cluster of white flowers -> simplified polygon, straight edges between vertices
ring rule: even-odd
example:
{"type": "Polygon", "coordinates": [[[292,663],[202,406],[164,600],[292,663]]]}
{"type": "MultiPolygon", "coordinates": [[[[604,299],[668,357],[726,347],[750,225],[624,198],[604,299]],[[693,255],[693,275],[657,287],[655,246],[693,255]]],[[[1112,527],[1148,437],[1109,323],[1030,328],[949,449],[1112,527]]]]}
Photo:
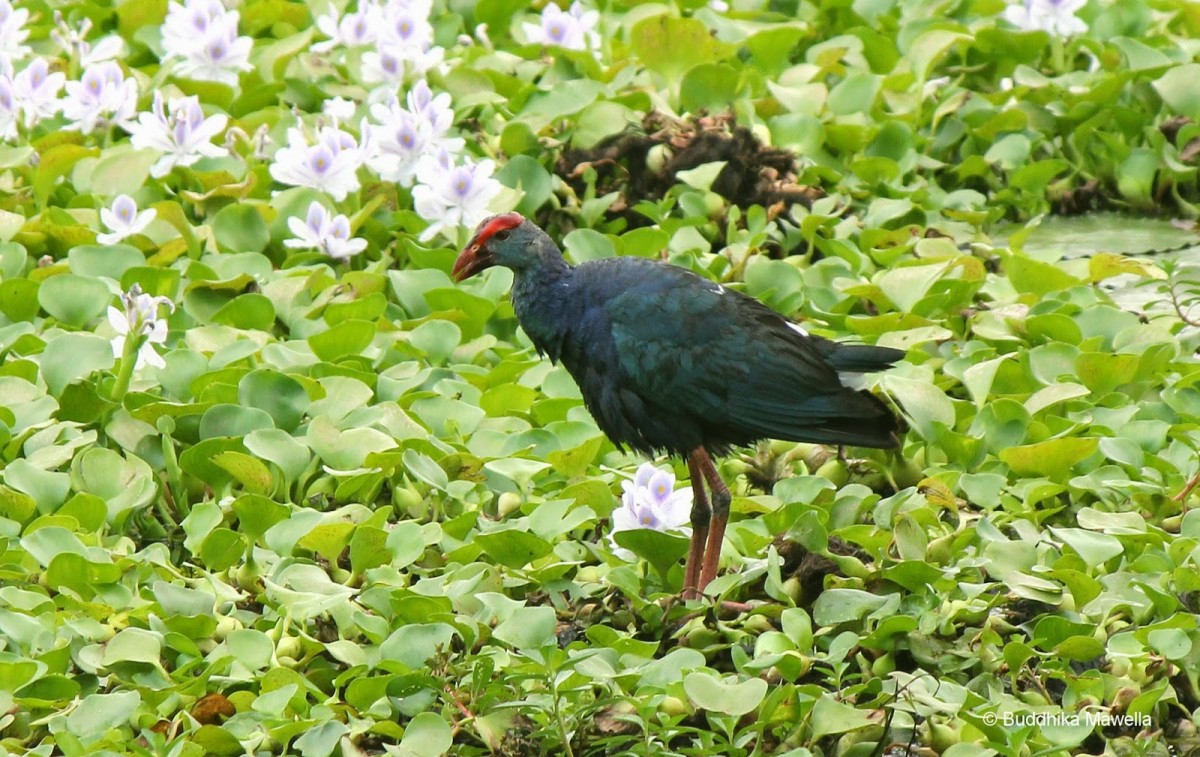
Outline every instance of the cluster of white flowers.
{"type": "Polygon", "coordinates": [[[218,82],[237,87],[239,72],[252,69],[249,58],[253,42],[249,37],[238,35],[239,13],[226,9],[221,0],[186,0],[183,4],[172,2],[169,6],[167,16],[161,28],[163,46],[166,52],[162,61],[175,61],[175,73],[193,79],[218,82]]]}
{"type": "Polygon", "coordinates": [[[86,135],[99,128],[125,127],[131,124],[137,113],[138,85],[133,78],[127,78],[119,65],[113,61],[105,61],[88,66],[79,81],[66,82],[66,97],[62,103],[62,113],[70,122],[66,128],[79,130],[86,135]]]}
{"type": "Polygon", "coordinates": [[[529,43],[574,50],[598,50],[600,42],[599,34],[595,30],[599,20],[599,13],[594,10],[586,10],[578,0],[565,12],[552,2],[546,5],[540,19],[540,23],[524,22],[523,29],[529,43]]]}
{"type": "MultiPolygon", "coordinates": [[[[55,115],[61,108],[59,94],[65,83],[65,74],[58,72],[50,73],[47,61],[42,58],[35,58],[21,71],[13,75],[11,68],[0,72],[0,139],[8,140],[16,138],[18,124],[30,129],[41,120],[55,115]]],[[[0,68],[10,64],[6,59],[0,61],[0,68]]]]}
{"type": "MultiPolygon", "coordinates": [[[[288,145],[277,151],[270,167],[271,177],[283,184],[322,190],[339,203],[360,187],[358,169],[365,167],[386,181],[412,188],[416,213],[431,223],[420,237],[424,242],[443,232],[452,240],[460,226],[473,227],[490,214],[489,205],[503,187],[492,177],[496,165],[490,159],[477,162],[460,156],[465,140],[450,135],[454,117],[449,94],[435,93],[423,79],[410,88],[403,103],[394,95],[369,107],[372,120],[360,122],[359,139],[339,126],[339,122],[352,118],[358,107],[354,102],[338,99],[328,101],[322,111],[334,124],[319,127],[311,139],[300,126],[288,131],[288,145]]],[[[324,207],[314,202],[306,222],[294,218],[288,223],[296,237],[288,246],[316,248],[337,259],[346,259],[363,248],[341,231],[350,228],[342,216],[328,216],[324,207]]]]}
{"type": "Polygon", "coordinates": [[[355,10],[340,14],[334,7],[316,20],[317,29],[329,39],[313,44],[313,51],[332,52],[358,48],[366,49],[361,56],[361,83],[376,87],[379,92],[393,91],[407,79],[421,76],[444,62],[445,50],[434,44],[433,27],[429,20],[432,4],[431,0],[360,0],[355,10]]]}
{"type": "Polygon", "coordinates": [[[609,538],[615,554],[627,560],[635,559],[633,553],[617,545],[615,535],[623,531],[637,529],[650,529],[660,531],[687,531],[693,502],[693,494],[690,487],[675,489],[675,478],[673,473],[659,469],[648,461],[639,466],[632,481],[622,481],[623,492],[621,505],[611,515],[612,526],[609,538]]]}
{"type": "Polygon", "coordinates": [[[414,182],[419,164],[423,159],[439,157],[443,152],[456,154],[463,149],[463,139],[446,136],[454,121],[449,94],[442,93],[435,96],[425,81],[420,81],[408,92],[406,109],[393,95],[389,102],[375,104],[370,111],[375,123],[371,125],[372,149],[367,157],[367,165],[383,179],[409,188],[414,182]]]}
{"type": "Polygon", "coordinates": [[[1004,19],[1025,31],[1045,31],[1053,35],[1064,37],[1087,32],[1087,24],[1075,15],[1081,9],[1086,5],[1086,0],[1023,0],[1007,7],[1003,15],[1004,19]]]}

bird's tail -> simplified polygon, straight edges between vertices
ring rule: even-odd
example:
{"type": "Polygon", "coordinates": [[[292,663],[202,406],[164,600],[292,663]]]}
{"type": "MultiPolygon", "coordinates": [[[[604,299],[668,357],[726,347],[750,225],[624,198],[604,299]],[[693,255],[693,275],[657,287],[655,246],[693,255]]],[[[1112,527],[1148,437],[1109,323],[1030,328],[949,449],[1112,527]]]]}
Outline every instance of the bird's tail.
{"type": "Polygon", "coordinates": [[[816,342],[816,346],[830,366],[839,372],[858,373],[867,373],[885,370],[906,356],[905,352],[897,349],[867,345],[847,344],[821,339],[816,342]]]}

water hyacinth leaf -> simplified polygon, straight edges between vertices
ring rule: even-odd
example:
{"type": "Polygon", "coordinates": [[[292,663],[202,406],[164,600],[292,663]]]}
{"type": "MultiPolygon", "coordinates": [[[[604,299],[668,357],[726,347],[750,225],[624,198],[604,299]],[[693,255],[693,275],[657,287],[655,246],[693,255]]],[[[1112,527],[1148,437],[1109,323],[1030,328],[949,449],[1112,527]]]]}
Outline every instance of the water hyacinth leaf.
{"type": "Polygon", "coordinates": [[[79,704],[66,718],[66,727],[70,734],[87,741],[93,741],[110,729],[126,725],[141,702],[141,696],[133,690],[122,692],[89,694],[79,704]]]}
{"type": "Polygon", "coordinates": [[[244,438],[245,446],[250,453],[279,467],[286,482],[291,483],[298,479],[312,459],[310,450],[285,431],[273,428],[254,430],[244,438]]]}
{"type": "Polygon", "coordinates": [[[699,64],[716,62],[725,58],[733,52],[733,47],[714,38],[702,21],[692,18],[678,18],[663,14],[641,20],[630,31],[630,45],[640,60],[649,68],[663,75],[671,82],[678,82],[685,72],[699,64]]]}
{"type": "Polygon", "coordinates": [[[235,328],[253,330],[270,330],[275,320],[275,312],[274,307],[268,298],[258,293],[246,293],[236,297],[219,308],[211,317],[212,323],[227,325],[235,328]]]}
{"type": "Polygon", "coordinates": [[[161,652],[162,640],[160,635],[141,628],[131,627],[123,629],[105,644],[102,665],[109,666],[122,662],[135,662],[156,665],[160,664],[159,656],[161,652]]]}
{"type": "Polygon", "coordinates": [[[74,247],[68,252],[68,261],[71,272],[79,276],[92,277],[104,276],[119,282],[127,270],[136,266],[144,266],[146,257],[137,249],[127,244],[115,244],[113,245],[82,245],[74,247]]]}
{"type": "Polygon", "coordinates": [[[256,430],[275,428],[274,421],[268,413],[261,409],[231,404],[218,404],[208,409],[201,418],[199,426],[200,439],[208,439],[232,437],[243,437],[256,430]]]}
{"type": "Polygon", "coordinates": [[[0,310],[10,321],[32,321],[38,311],[39,306],[38,299],[39,285],[35,282],[25,279],[10,279],[0,283],[0,310]]]}
{"type": "Polygon", "coordinates": [[[496,626],[492,633],[493,637],[517,649],[536,649],[546,645],[555,643],[555,631],[557,624],[557,618],[554,609],[550,607],[517,607],[511,615],[496,626]]]}
{"type": "Polygon", "coordinates": [[[501,564],[510,568],[519,569],[549,554],[553,548],[549,542],[533,534],[514,529],[505,529],[477,534],[473,540],[487,555],[501,564]]]}
{"type": "Polygon", "coordinates": [[[813,621],[820,626],[827,626],[860,620],[868,614],[878,609],[887,601],[885,597],[855,589],[829,589],[820,594],[813,605],[813,621]]]}
{"type": "Polygon", "coordinates": [[[717,111],[729,108],[738,95],[740,76],[738,70],[727,64],[703,63],[688,70],[684,75],[680,85],[680,103],[683,109],[693,112],[698,112],[702,110],[717,111]]]}
{"type": "Polygon", "coordinates": [[[444,623],[411,623],[399,627],[380,644],[379,653],[383,659],[397,661],[411,669],[417,669],[423,667],[429,659],[448,647],[457,632],[452,626],[444,623]]]}
{"type": "Polygon", "coordinates": [[[148,149],[133,149],[129,143],[123,143],[105,149],[96,161],[90,172],[90,189],[92,193],[105,197],[115,197],[119,195],[133,195],[145,184],[151,167],[159,158],[157,151],[148,149]]]}
{"type": "Polygon", "coordinates": [[[245,252],[261,252],[270,240],[270,233],[259,209],[248,203],[231,203],[218,211],[211,221],[212,230],[218,244],[223,251],[236,253],[245,252]]]}
{"type": "Polygon", "coordinates": [[[428,356],[432,364],[445,363],[460,343],[462,338],[462,331],[456,324],[442,320],[430,320],[415,328],[408,336],[409,342],[428,356]]]}
{"type": "Polygon", "coordinates": [[[1000,450],[998,456],[1004,462],[1018,475],[1033,476],[1045,476],[1060,480],[1066,478],[1074,466],[1094,453],[1098,447],[1099,439],[1092,437],[1065,437],[1027,445],[1012,447],[1000,450]]]}
{"type": "Polygon", "coordinates": [[[832,734],[844,733],[874,725],[876,721],[870,712],[860,710],[844,702],[838,701],[832,694],[821,694],[815,703],[812,711],[813,725],[812,738],[819,739],[832,734]]]}
{"type": "Polygon", "coordinates": [[[691,700],[696,706],[705,710],[739,717],[754,711],[761,704],[767,693],[768,685],[763,679],[755,678],[739,682],[730,682],[704,672],[691,672],[684,677],[684,689],[691,700]]]}
{"type": "Polygon", "coordinates": [[[1171,68],[1151,83],[1154,88],[1172,110],[1195,121],[1200,120],[1200,94],[1194,84],[1200,76],[1200,63],[1188,63],[1171,68]]]}
{"type": "Polygon", "coordinates": [[[398,752],[406,757],[439,757],[451,749],[453,742],[453,733],[449,724],[439,714],[426,712],[417,715],[406,725],[398,752]]]}
{"type": "Polygon", "coordinates": [[[243,486],[245,490],[253,494],[266,495],[274,489],[274,482],[270,471],[265,464],[255,457],[238,451],[228,450],[215,455],[212,459],[212,463],[226,471],[235,480],[243,486]]]}
{"type": "Polygon", "coordinates": [[[38,301],[43,310],[59,321],[78,328],[82,328],[101,315],[112,300],[112,294],[104,284],[96,279],[72,274],[64,274],[51,277],[42,282],[38,290],[38,301]]]}
{"type": "Polygon", "coordinates": [[[265,411],[272,419],[276,427],[285,431],[292,431],[299,425],[309,404],[309,397],[303,386],[296,379],[278,371],[266,369],[250,372],[238,382],[238,398],[243,405],[265,411]]]}
{"type": "Polygon", "coordinates": [[[309,336],[308,342],[314,353],[323,361],[334,362],[348,355],[359,355],[369,346],[376,334],[376,325],[371,322],[359,320],[345,320],[323,332],[309,336]]]}
{"type": "Polygon", "coordinates": [[[617,532],[614,537],[617,545],[629,550],[639,557],[647,561],[664,578],[672,568],[677,565],[687,552],[689,544],[689,538],[678,534],[663,532],[651,529],[633,529],[617,532]]]}
{"type": "Polygon", "coordinates": [[[84,158],[97,155],[98,149],[75,144],[61,144],[50,148],[41,154],[33,175],[32,189],[39,209],[45,207],[50,195],[54,190],[57,181],[71,170],[77,162],[84,158]]]}
{"type": "Polygon", "coordinates": [[[238,563],[245,552],[246,546],[243,535],[224,527],[214,529],[201,543],[198,556],[209,570],[216,571],[225,570],[238,563]]]}
{"type": "Polygon", "coordinates": [[[551,175],[535,158],[525,155],[515,155],[496,173],[495,178],[507,186],[524,192],[516,211],[531,217],[552,195],[553,181],[551,175]]]}

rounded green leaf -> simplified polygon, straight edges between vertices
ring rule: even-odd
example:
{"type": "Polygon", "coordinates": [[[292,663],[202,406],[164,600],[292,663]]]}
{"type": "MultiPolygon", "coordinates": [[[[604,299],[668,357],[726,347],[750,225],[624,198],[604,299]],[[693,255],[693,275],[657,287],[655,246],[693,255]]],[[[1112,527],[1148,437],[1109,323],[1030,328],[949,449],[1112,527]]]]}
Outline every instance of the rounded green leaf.
{"type": "Polygon", "coordinates": [[[741,682],[725,681],[707,673],[693,672],[684,677],[684,690],[695,705],[706,710],[741,717],[757,708],[766,695],[768,687],[765,680],[754,678],[741,682]]]}
{"type": "Polygon", "coordinates": [[[37,294],[39,303],[43,310],[62,323],[81,328],[103,313],[112,299],[111,291],[99,280],[73,274],[62,274],[48,278],[42,282],[37,294]]]}
{"type": "Polygon", "coordinates": [[[261,252],[270,240],[269,230],[256,206],[244,203],[231,203],[216,213],[212,220],[212,230],[219,247],[225,252],[261,252]]]}
{"type": "Polygon", "coordinates": [[[238,397],[243,406],[264,411],[272,418],[276,427],[288,431],[295,429],[302,419],[310,401],[307,393],[297,379],[275,370],[263,369],[250,372],[242,378],[238,385],[238,397]]]}

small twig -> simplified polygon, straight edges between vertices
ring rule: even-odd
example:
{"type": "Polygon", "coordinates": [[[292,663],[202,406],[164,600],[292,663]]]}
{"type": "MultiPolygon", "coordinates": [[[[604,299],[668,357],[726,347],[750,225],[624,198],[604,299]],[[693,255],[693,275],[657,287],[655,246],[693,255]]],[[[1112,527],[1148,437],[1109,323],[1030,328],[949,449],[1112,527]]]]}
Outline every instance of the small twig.
{"type": "Polygon", "coordinates": [[[1172,500],[1178,502],[1183,502],[1197,486],[1200,486],[1200,473],[1198,473],[1191,478],[1183,489],[1177,494],[1172,497],[1172,500]]]}
{"type": "Polygon", "coordinates": [[[445,684],[444,691],[449,697],[451,701],[465,718],[472,720],[476,717],[472,711],[459,700],[459,692],[451,688],[449,684],[445,684]]]}

